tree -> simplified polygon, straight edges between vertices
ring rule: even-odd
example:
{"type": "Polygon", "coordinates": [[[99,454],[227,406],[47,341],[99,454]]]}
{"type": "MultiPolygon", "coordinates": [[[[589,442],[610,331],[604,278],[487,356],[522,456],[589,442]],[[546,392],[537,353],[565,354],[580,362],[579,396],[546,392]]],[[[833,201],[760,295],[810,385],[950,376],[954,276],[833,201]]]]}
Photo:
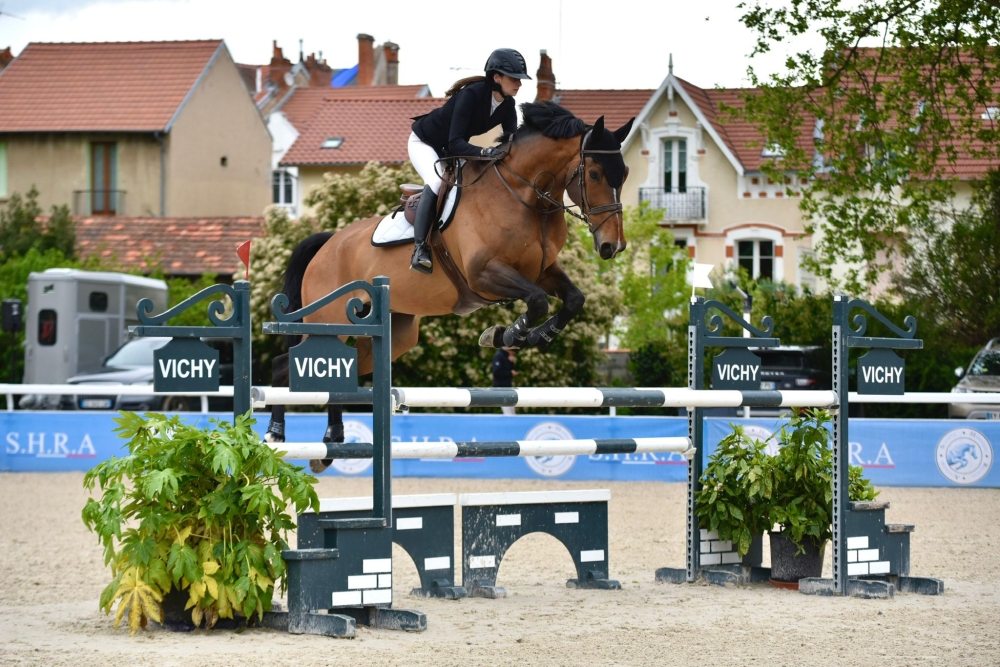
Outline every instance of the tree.
{"type": "Polygon", "coordinates": [[[751,64],[749,75],[757,89],[743,95],[743,107],[726,110],[756,124],[772,157],[763,168],[771,178],[785,178],[791,173],[811,180],[801,202],[809,233],[818,233],[811,270],[831,281],[834,265],[849,263],[843,287],[858,293],[892,267],[906,235],[938,225],[955,193],[956,165],[960,157],[1000,162],[1000,53],[1000,4],[995,0],[754,0],[740,3],[743,23],[757,36],[752,58],[778,48],[814,41],[820,46],[789,54],[782,72],[761,78],[751,64]]]}
{"type": "Polygon", "coordinates": [[[995,288],[1000,282],[1000,170],[994,169],[976,192],[972,206],[958,215],[950,226],[940,229],[924,229],[910,240],[907,260],[894,281],[896,293],[909,305],[917,308],[930,326],[943,326],[963,345],[975,347],[1000,334],[1000,296],[995,288]]]}
{"type": "Polygon", "coordinates": [[[36,248],[43,253],[50,249],[57,249],[67,258],[75,258],[75,227],[67,206],[53,206],[48,220],[44,227],[40,219],[43,212],[37,201],[39,192],[33,186],[23,197],[18,193],[12,193],[5,209],[0,210],[0,261],[7,261],[16,256],[23,256],[32,248],[36,248]]]}
{"type": "Polygon", "coordinates": [[[400,185],[406,183],[420,183],[421,179],[411,164],[407,163],[398,168],[389,167],[376,162],[369,162],[358,175],[331,173],[325,174],[321,185],[312,191],[306,198],[306,204],[316,210],[316,227],[322,230],[337,231],[356,220],[371,216],[388,214],[400,201],[400,185]]]}

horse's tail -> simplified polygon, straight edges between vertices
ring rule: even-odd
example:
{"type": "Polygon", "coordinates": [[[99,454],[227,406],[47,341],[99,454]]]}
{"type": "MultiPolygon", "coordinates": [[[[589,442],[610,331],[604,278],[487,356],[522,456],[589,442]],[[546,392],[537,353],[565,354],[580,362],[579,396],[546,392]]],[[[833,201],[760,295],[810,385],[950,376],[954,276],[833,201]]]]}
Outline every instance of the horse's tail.
{"type": "MultiPolygon", "coordinates": [[[[305,272],[308,265],[326,242],[332,237],[333,232],[319,232],[308,237],[297,245],[292,254],[287,268],[285,272],[282,293],[288,297],[289,304],[285,312],[292,312],[302,308],[302,285],[305,272]]],[[[297,345],[300,340],[300,336],[287,336],[286,340],[289,346],[297,345]]]]}

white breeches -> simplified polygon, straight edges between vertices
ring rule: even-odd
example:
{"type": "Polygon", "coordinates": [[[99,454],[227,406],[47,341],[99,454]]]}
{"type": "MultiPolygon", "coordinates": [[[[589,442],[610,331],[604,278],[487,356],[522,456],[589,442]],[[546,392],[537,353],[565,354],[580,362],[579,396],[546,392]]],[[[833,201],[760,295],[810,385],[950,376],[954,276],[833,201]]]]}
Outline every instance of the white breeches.
{"type": "Polygon", "coordinates": [[[435,171],[439,157],[434,149],[422,141],[415,133],[411,132],[408,142],[408,153],[410,161],[427,186],[428,184],[436,195],[440,192],[442,181],[435,171]]]}

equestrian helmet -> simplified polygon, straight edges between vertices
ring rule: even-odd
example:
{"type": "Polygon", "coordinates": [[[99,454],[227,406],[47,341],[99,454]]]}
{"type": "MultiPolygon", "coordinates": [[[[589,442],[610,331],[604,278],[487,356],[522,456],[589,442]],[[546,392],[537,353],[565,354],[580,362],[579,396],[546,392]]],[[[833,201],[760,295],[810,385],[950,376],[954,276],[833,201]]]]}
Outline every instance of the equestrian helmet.
{"type": "Polygon", "coordinates": [[[517,50],[506,48],[501,48],[493,51],[490,55],[484,69],[487,73],[492,72],[497,72],[513,78],[522,79],[531,79],[527,72],[526,62],[521,54],[517,50]]]}

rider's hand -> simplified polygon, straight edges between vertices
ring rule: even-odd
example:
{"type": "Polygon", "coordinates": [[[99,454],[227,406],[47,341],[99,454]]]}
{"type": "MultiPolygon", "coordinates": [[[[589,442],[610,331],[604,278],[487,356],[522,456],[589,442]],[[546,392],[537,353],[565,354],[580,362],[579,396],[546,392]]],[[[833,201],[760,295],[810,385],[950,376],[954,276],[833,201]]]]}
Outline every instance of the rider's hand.
{"type": "Polygon", "coordinates": [[[506,152],[496,146],[491,146],[489,147],[482,148],[481,153],[482,157],[489,159],[499,159],[505,156],[506,152]]]}

